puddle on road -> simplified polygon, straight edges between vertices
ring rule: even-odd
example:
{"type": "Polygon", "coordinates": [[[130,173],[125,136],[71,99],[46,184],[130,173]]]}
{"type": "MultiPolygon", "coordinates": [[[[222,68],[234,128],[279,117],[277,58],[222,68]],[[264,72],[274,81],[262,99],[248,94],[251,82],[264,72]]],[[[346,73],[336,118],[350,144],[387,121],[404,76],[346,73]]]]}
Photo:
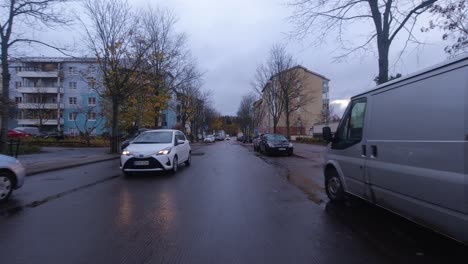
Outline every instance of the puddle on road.
{"type": "Polygon", "coordinates": [[[293,184],[297,187],[303,192],[307,195],[308,199],[319,205],[320,205],[325,201],[321,198],[321,194],[325,193],[324,192],[324,188],[323,188],[319,185],[313,182],[309,179],[301,175],[293,173],[288,169],[288,171],[287,178],[289,182],[293,184]]]}

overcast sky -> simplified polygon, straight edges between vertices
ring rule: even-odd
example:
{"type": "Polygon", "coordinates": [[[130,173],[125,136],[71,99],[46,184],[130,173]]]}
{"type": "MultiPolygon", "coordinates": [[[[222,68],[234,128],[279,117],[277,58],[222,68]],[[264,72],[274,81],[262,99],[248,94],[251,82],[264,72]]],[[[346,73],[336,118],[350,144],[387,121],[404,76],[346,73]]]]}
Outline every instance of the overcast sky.
{"type": "MultiPolygon", "coordinates": [[[[285,5],[285,0],[169,0],[163,1],[129,0],[135,8],[143,8],[148,5],[168,7],[179,17],[178,29],[188,34],[191,50],[198,60],[201,70],[205,72],[204,79],[204,89],[212,90],[215,107],[223,114],[235,115],[242,95],[252,91],[251,85],[257,65],[266,60],[270,47],[275,43],[285,44],[288,50],[299,63],[311,70],[330,78],[330,96],[332,101],[347,99],[356,94],[372,88],[374,84],[373,79],[378,74],[376,53],[368,53],[366,57],[360,54],[349,57],[346,61],[335,62],[333,58],[341,53],[332,40],[321,46],[310,46],[313,36],[304,41],[289,39],[286,33],[293,29],[287,19],[292,10],[285,5]]],[[[392,45],[390,70],[392,74],[398,72],[404,75],[443,61],[447,57],[443,50],[445,43],[441,41],[439,32],[421,33],[416,29],[419,39],[429,44],[417,47],[413,45],[408,48],[406,53],[395,65],[395,60],[404,42],[400,40],[392,45]]],[[[69,31],[46,35],[54,39],[79,41],[79,34],[69,31]]],[[[348,36],[360,36],[364,33],[362,28],[349,27],[348,36]]],[[[41,48],[34,51],[36,55],[50,55],[41,48]]],[[[338,107],[334,107],[340,112],[338,107]]]]}

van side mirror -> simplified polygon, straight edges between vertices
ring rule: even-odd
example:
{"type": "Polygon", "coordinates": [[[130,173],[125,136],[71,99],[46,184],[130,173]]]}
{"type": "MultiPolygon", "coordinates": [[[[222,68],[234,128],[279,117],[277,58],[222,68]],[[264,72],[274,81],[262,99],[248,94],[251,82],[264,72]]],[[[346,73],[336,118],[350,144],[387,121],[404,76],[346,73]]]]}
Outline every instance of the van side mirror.
{"type": "Polygon", "coordinates": [[[332,140],[332,133],[330,127],[323,127],[322,132],[323,139],[327,142],[331,142],[332,140]]]}

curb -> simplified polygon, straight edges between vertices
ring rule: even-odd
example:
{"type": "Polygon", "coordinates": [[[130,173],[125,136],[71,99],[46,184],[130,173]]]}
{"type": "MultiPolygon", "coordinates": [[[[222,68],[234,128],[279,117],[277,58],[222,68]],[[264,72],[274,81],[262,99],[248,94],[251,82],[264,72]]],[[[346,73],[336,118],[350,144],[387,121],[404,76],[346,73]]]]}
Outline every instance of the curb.
{"type": "Polygon", "coordinates": [[[70,162],[66,162],[56,166],[51,166],[49,167],[45,164],[42,168],[38,166],[37,168],[26,168],[26,176],[30,176],[42,173],[47,172],[55,171],[64,169],[78,167],[84,165],[92,164],[107,161],[116,159],[120,158],[120,156],[116,157],[115,156],[111,157],[107,157],[90,160],[79,160],[70,162]]]}

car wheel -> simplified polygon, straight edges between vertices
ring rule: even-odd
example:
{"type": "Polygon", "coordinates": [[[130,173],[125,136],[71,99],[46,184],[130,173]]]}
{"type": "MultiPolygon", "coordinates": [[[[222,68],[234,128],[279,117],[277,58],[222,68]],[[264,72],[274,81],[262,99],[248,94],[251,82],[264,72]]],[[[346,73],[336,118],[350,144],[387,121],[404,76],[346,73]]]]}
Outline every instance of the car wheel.
{"type": "Polygon", "coordinates": [[[345,197],[345,193],[344,192],[342,183],[338,174],[333,168],[332,170],[330,170],[326,173],[326,177],[325,186],[327,195],[332,202],[340,202],[344,201],[345,197]]]}
{"type": "Polygon", "coordinates": [[[185,166],[190,166],[191,164],[191,152],[190,152],[186,161],[185,162],[185,166]]]}
{"type": "Polygon", "coordinates": [[[7,171],[0,171],[0,202],[6,201],[8,199],[11,194],[13,190],[13,187],[14,177],[11,172],[7,171]]]}
{"type": "Polygon", "coordinates": [[[178,170],[178,159],[176,155],[173,160],[173,166],[171,171],[174,175],[178,170]]]}

